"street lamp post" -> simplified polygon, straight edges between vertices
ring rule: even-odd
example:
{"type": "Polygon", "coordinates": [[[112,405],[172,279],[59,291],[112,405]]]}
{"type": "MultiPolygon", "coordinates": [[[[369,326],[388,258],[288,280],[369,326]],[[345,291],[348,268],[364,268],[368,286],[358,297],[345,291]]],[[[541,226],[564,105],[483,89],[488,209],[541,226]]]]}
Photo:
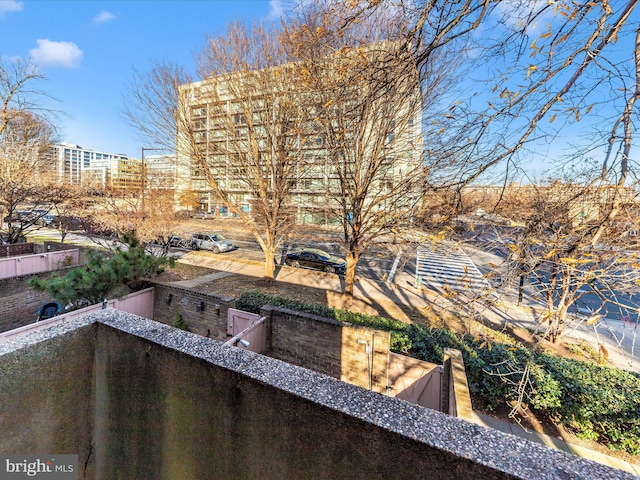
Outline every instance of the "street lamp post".
{"type": "Polygon", "coordinates": [[[145,153],[147,151],[159,151],[162,149],[157,148],[141,147],[141,165],[142,169],[141,176],[141,187],[142,203],[141,201],[143,212],[144,210],[144,195],[146,187],[146,176],[145,153]]]}

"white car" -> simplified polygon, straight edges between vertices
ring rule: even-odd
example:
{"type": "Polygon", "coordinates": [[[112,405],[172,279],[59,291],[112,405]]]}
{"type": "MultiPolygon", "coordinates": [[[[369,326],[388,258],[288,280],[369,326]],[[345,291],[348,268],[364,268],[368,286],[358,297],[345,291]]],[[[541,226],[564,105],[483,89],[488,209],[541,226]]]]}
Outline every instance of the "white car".
{"type": "Polygon", "coordinates": [[[195,250],[209,250],[215,253],[227,252],[236,249],[235,245],[229,240],[225,239],[221,234],[213,232],[205,232],[201,233],[193,233],[191,240],[191,248],[195,250]]]}

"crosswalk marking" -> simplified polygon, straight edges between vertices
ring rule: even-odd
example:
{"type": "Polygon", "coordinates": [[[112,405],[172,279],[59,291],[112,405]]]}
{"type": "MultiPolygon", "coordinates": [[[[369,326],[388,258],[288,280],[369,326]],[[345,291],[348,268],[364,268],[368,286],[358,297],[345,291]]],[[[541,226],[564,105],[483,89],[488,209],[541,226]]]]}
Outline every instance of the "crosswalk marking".
{"type": "Polygon", "coordinates": [[[482,294],[491,290],[491,286],[465,252],[454,243],[443,241],[436,244],[424,244],[419,246],[417,250],[416,279],[416,284],[431,286],[437,289],[450,289],[462,293],[482,294]]]}

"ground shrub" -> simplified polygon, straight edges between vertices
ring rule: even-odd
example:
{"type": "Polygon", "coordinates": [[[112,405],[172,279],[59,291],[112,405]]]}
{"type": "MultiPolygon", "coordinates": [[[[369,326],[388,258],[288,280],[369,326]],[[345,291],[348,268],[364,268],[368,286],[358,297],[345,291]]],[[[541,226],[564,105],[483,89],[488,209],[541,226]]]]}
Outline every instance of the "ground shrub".
{"type": "Polygon", "coordinates": [[[612,449],[622,450],[634,455],[640,454],[640,375],[611,367],[554,356],[529,349],[519,344],[503,344],[456,333],[450,330],[406,323],[395,320],[304,303],[258,292],[246,292],[237,301],[237,308],[258,313],[263,305],[270,305],[335,319],[343,322],[391,332],[391,351],[433,363],[442,363],[444,348],[455,348],[462,352],[471,393],[480,396],[489,409],[518,399],[520,390],[524,392],[523,401],[535,411],[546,415],[569,428],[582,438],[596,440],[612,449]]]}

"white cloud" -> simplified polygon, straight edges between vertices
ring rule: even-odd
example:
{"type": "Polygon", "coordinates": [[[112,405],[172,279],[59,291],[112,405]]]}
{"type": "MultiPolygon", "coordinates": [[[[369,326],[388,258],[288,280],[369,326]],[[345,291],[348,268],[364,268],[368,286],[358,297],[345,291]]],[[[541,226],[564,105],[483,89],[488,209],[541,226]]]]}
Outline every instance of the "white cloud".
{"type": "Polygon", "coordinates": [[[17,12],[22,11],[23,7],[23,2],[18,1],[14,0],[0,0],[0,19],[6,12],[17,12]]]}
{"type": "Polygon", "coordinates": [[[553,7],[553,3],[547,0],[531,0],[527,2],[523,2],[520,0],[504,0],[496,5],[495,12],[506,25],[513,28],[520,28],[525,27],[526,19],[530,17],[532,12],[536,12],[536,21],[526,24],[526,29],[527,33],[532,33],[544,28],[547,23],[552,23],[556,15],[553,7]]]}
{"type": "Polygon", "coordinates": [[[79,49],[77,45],[71,42],[57,42],[46,39],[37,39],[38,47],[30,50],[30,55],[33,62],[39,65],[57,66],[67,68],[75,68],[79,66],[83,56],[83,51],[79,49]]]}
{"type": "Polygon", "coordinates": [[[102,10],[96,17],[95,16],[92,20],[93,23],[106,23],[112,21],[116,19],[116,16],[110,12],[102,10]]]}
{"type": "Polygon", "coordinates": [[[283,16],[283,0],[270,0],[269,3],[270,7],[270,11],[267,18],[271,20],[276,20],[283,16]]]}

